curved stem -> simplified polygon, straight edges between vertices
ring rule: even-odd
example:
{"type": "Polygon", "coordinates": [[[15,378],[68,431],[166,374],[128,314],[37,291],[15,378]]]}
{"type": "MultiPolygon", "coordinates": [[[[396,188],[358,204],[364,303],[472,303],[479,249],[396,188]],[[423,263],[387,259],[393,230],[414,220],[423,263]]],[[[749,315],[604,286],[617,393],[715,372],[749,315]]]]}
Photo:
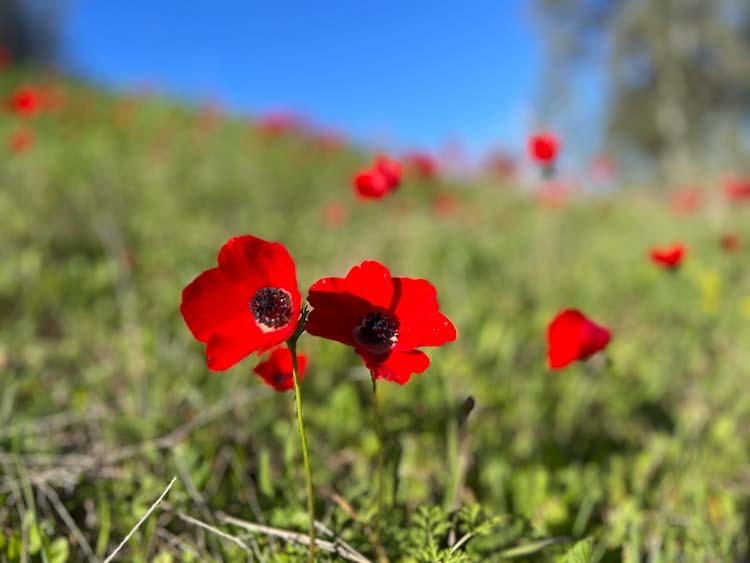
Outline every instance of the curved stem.
{"type": "Polygon", "coordinates": [[[287,343],[292,359],[293,377],[296,405],[297,420],[301,441],[306,482],[307,500],[307,505],[310,522],[309,534],[310,542],[308,559],[310,563],[314,563],[315,557],[315,527],[313,485],[309,457],[308,446],[304,423],[300,384],[299,385],[298,365],[296,349],[297,339],[293,337],[287,343]]]}

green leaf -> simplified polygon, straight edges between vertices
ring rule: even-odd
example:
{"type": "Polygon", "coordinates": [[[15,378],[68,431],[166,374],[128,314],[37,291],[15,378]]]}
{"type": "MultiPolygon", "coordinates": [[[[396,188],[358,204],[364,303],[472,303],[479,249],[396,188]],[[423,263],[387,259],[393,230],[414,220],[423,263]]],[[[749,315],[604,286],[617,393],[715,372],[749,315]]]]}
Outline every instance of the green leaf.
{"type": "Polygon", "coordinates": [[[511,558],[527,556],[538,552],[550,546],[566,542],[566,538],[551,537],[551,538],[525,543],[518,546],[507,549],[501,552],[502,557],[511,558]]]}
{"type": "Polygon", "coordinates": [[[67,538],[59,537],[54,540],[50,545],[48,551],[48,558],[50,563],[64,563],[68,561],[69,555],[69,544],[67,538]]]}
{"type": "Polygon", "coordinates": [[[20,558],[23,548],[20,532],[14,534],[10,539],[7,550],[7,555],[10,560],[15,560],[20,558]]]}
{"type": "Polygon", "coordinates": [[[166,551],[161,551],[152,561],[155,563],[173,563],[174,558],[170,552],[166,551]]]}
{"type": "Polygon", "coordinates": [[[562,559],[561,563],[591,563],[592,559],[592,552],[593,538],[590,537],[578,542],[571,548],[567,551],[562,559]]]}
{"type": "Polygon", "coordinates": [[[31,524],[29,528],[28,540],[29,552],[31,555],[35,555],[39,552],[42,547],[42,537],[36,521],[32,517],[31,524]]]}

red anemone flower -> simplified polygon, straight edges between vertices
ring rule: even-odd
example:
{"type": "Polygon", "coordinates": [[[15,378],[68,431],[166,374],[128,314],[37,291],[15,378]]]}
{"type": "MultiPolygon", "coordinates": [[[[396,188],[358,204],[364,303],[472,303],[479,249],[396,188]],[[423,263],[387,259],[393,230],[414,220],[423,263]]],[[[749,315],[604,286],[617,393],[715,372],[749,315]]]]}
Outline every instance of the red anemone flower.
{"type": "Polygon", "coordinates": [[[9,101],[10,108],[16,115],[29,117],[34,115],[41,109],[42,103],[42,95],[37,89],[29,87],[21,87],[14,92],[9,101]]]}
{"type": "Polygon", "coordinates": [[[11,134],[8,140],[8,145],[10,150],[15,153],[20,153],[24,152],[32,147],[34,141],[34,137],[30,130],[20,129],[11,134]]]}
{"type": "Polygon", "coordinates": [[[404,157],[404,163],[407,168],[415,173],[416,176],[425,181],[434,179],[438,173],[438,165],[436,160],[429,154],[415,151],[408,154],[404,157]]]}
{"type": "Polygon", "coordinates": [[[433,199],[432,204],[432,208],[435,214],[442,217],[448,217],[454,214],[457,210],[459,206],[459,202],[453,195],[446,193],[439,193],[433,199]]]}
{"type": "Polygon", "coordinates": [[[34,136],[32,132],[25,129],[20,129],[12,133],[8,139],[8,148],[15,153],[21,153],[26,151],[31,148],[34,143],[34,136]]]}
{"type": "Polygon", "coordinates": [[[253,352],[261,353],[287,340],[295,331],[300,312],[301,298],[297,285],[295,265],[286,248],[279,243],[265,241],[250,235],[231,238],[221,249],[218,256],[218,266],[202,273],[182,291],[181,313],[188,327],[196,339],[206,344],[206,354],[209,370],[220,371],[228,369],[253,352]]]}
{"type": "Polygon", "coordinates": [[[595,323],[583,315],[578,309],[566,309],[557,315],[548,326],[547,336],[548,346],[548,364],[551,369],[560,369],[575,361],[586,359],[607,346],[611,338],[611,332],[606,328],[595,323]]]}
{"type": "MultiPolygon", "coordinates": [[[[268,358],[256,366],[254,370],[266,383],[278,391],[283,392],[292,389],[294,385],[293,378],[293,370],[291,352],[287,347],[274,349],[268,358]]],[[[299,380],[303,380],[307,360],[306,356],[298,353],[297,356],[299,380]]]]}
{"type": "Polygon", "coordinates": [[[536,199],[539,204],[550,209],[560,209],[565,207],[568,203],[573,194],[573,190],[571,186],[563,182],[549,182],[540,188],[536,193],[536,199]]]}
{"type": "Polygon", "coordinates": [[[722,236],[720,240],[721,247],[728,252],[733,252],[738,251],[741,245],[741,239],[737,234],[729,233],[722,236]]]}
{"type": "Polygon", "coordinates": [[[700,208],[703,204],[701,193],[698,189],[688,188],[673,192],[670,197],[670,203],[672,211],[678,215],[688,215],[692,214],[700,208]]]}
{"type": "Polygon", "coordinates": [[[668,247],[652,249],[649,254],[650,259],[653,263],[666,269],[673,270],[679,268],[687,252],[686,247],[682,244],[677,243],[668,247]]]}
{"type": "Polygon", "coordinates": [[[738,178],[730,178],[725,181],[724,191],[727,199],[734,202],[741,202],[750,201],[750,179],[738,178]]]}
{"type": "Polygon", "coordinates": [[[400,185],[402,171],[399,163],[390,159],[380,154],[376,159],[372,167],[355,175],[353,182],[356,194],[361,198],[381,199],[396,189],[400,185]]]}
{"type": "Polygon", "coordinates": [[[310,334],[337,341],[353,347],[369,369],[373,378],[389,380],[403,385],[408,382],[412,374],[425,372],[430,363],[429,358],[416,348],[424,346],[440,346],[457,338],[456,329],[450,320],[440,312],[435,288],[426,280],[392,276],[386,267],[376,261],[366,261],[351,269],[345,278],[323,278],[311,286],[307,302],[313,307],[305,327],[310,334]]]}
{"type": "Polygon", "coordinates": [[[270,137],[278,137],[293,133],[302,133],[306,126],[306,122],[303,116],[290,112],[279,112],[275,113],[270,113],[261,117],[258,121],[258,128],[263,135],[270,137]]]}
{"type": "Polygon", "coordinates": [[[539,164],[547,166],[553,164],[558,155],[560,147],[559,139],[553,134],[549,132],[544,132],[533,135],[529,140],[529,153],[532,159],[539,164]]]}
{"type": "Polygon", "coordinates": [[[333,201],[326,206],[323,211],[323,219],[326,224],[331,227],[339,226],[346,221],[348,213],[347,209],[340,201],[333,201]]]}

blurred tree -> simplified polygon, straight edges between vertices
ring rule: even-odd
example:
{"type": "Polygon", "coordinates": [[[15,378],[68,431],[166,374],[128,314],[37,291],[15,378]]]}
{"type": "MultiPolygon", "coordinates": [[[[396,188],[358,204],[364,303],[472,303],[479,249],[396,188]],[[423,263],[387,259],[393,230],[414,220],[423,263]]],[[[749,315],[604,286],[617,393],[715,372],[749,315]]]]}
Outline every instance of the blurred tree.
{"type": "Polygon", "coordinates": [[[10,51],[14,60],[22,62],[41,63],[47,63],[52,62],[57,44],[57,32],[62,2],[58,0],[0,0],[0,46],[10,51]]]}
{"type": "Polygon", "coordinates": [[[548,111],[553,111],[552,99],[559,108],[560,90],[571,92],[567,87],[579,73],[598,63],[605,69],[607,88],[605,137],[610,147],[624,157],[635,156],[653,160],[667,181],[684,183],[696,168],[710,161],[726,160],[727,152],[738,156],[743,130],[750,115],[750,2],[746,0],[535,0],[547,48],[547,82],[551,86],[543,95],[548,111]]]}

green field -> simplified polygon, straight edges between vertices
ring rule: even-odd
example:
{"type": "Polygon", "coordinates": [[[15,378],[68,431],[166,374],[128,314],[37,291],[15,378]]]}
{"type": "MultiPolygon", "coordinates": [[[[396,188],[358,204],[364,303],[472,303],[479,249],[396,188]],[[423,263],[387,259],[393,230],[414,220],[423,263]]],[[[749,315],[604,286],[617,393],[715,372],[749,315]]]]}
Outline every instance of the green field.
{"type": "MultiPolygon", "coordinates": [[[[228,517],[306,534],[305,494],[293,393],[276,393],[254,374],[255,355],[224,374],[211,372],[179,313],[180,292],[198,273],[215,265],[217,250],[231,236],[248,233],[284,244],[296,259],[301,292],[323,276],[341,276],[364,259],[379,259],[396,275],[430,279],[437,289],[442,310],[458,327],[458,341],[430,351],[432,366],[405,386],[380,383],[386,438],[387,504],[376,550],[373,540],[378,442],[372,419],[370,377],[355,353],[343,345],[303,335],[299,349],[310,358],[303,390],[317,501],[316,516],[334,535],[370,560],[387,554],[391,561],[556,561],[583,539],[568,561],[740,561],[750,553],[750,461],[747,432],[750,427],[750,289],[746,250],[726,254],[717,241],[728,230],[750,238],[750,212],[725,203],[716,187],[695,216],[674,217],[664,192],[629,186],[608,197],[575,200],[564,209],[545,208],[519,190],[486,180],[421,182],[408,177],[398,193],[377,203],[359,203],[351,193],[351,177],[371,156],[353,148],[326,150],[302,135],[269,138],[243,119],[217,117],[153,97],[119,98],[80,85],[63,83],[63,107],[26,120],[5,114],[0,119],[0,140],[22,125],[35,133],[34,147],[20,154],[0,153],[0,561],[82,561],[106,559],[172,479],[177,483],[118,555],[126,561],[305,561],[306,547],[234,525],[228,517]],[[555,373],[546,368],[546,325],[559,309],[577,307],[614,332],[606,354],[555,373]],[[681,240],[691,248],[683,268],[672,274],[647,261],[649,247],[681,240]],[[323,220],[330,203],[342,202],[349,214],[340,226],[323,220]],[[458,203],[452,214],[435,213],[435,194],[450,194],[458,203]],[[461,406],[470,395],[477,405],[466,419],[461,406]],[[232,539],[201,528],[195,520],[214,526],[232,539]]],[[[0,93],[22,80],[41,80],[15,72],[0,77],[0,93]]],[[[319,549],[319,561],[344,559],[319,549]]]]}

